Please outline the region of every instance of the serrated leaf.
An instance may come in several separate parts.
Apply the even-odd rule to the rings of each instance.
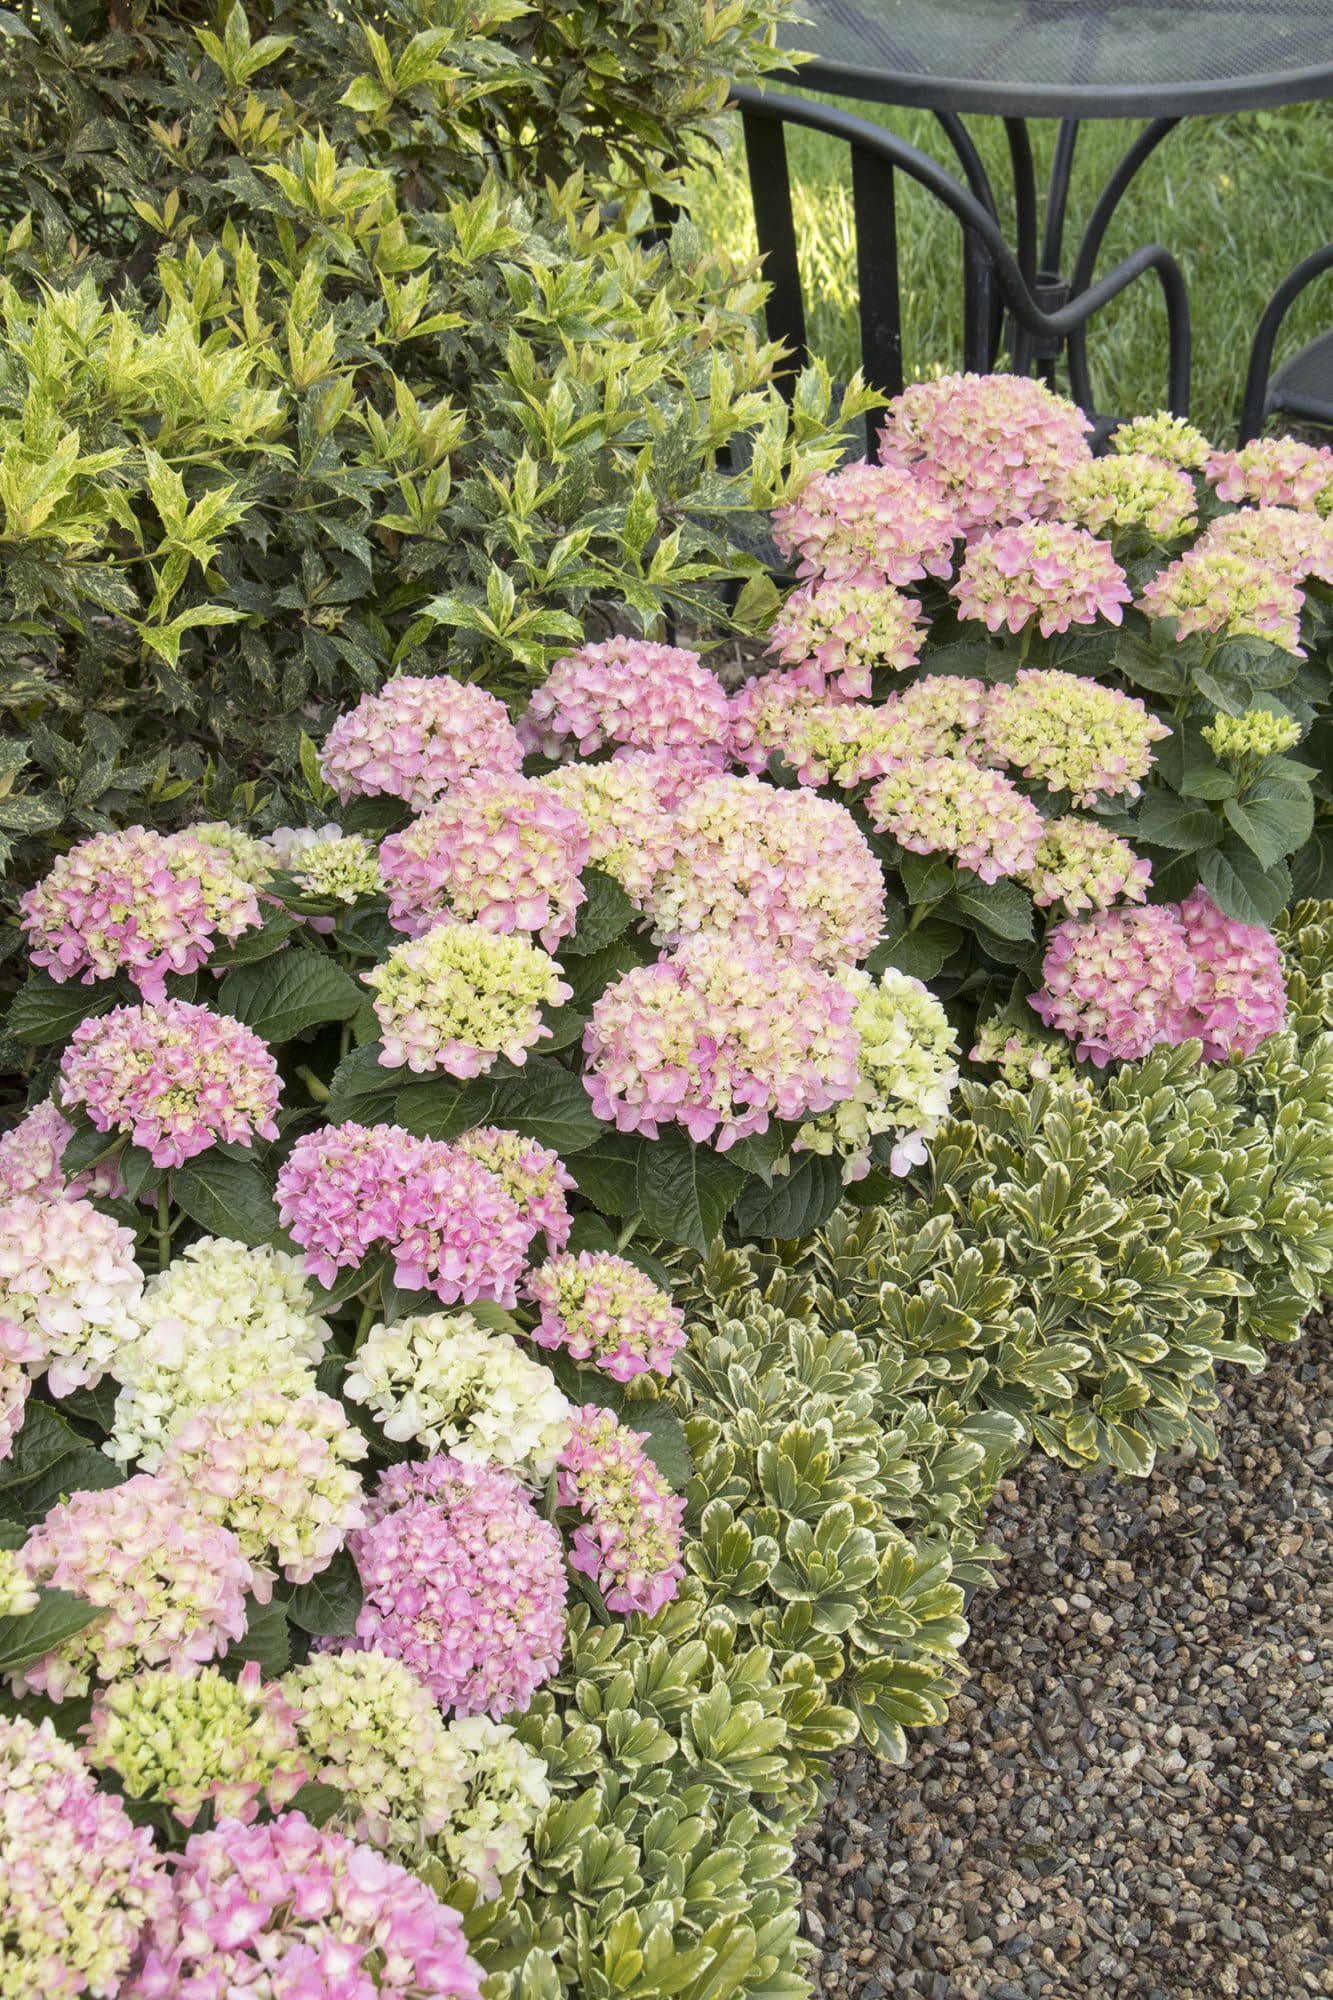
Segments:
[[[960,871],[958,881],[944,913],[956,909],[972,922],[1006,940],[1018,942],[1030,939],[1033,934],[1033,906],[1030,896],[1013,880],[1004,877],[989,885],[968,871]]]
[[[252,1247],[270,1242],[279,1229],[279,1215],[268,1181],[255,1161],[232,1159],[214,1149],[171,1171],[169,1182],[171,1199],[210,1235],[234,1238]]]
[[[621,936],[638,914],[628,895],[614,877],[594,867],[584,869],[580,879],[586,895],[586,901],[579,907],[575,929],[571,936],[562,940],[557,957],[581,957],[601,950]]]
[[[52,1506],[75,1492],[108,1490],[124,1481],[126,1475],[123,1469],[103,1453],[80,1442],[79,1448],[67,1453],[13,1495],[13,1503],[19,1507],[25,1519],[34,1525],[43,1519]],[[9,1489],[0,1488],[0,1502],[9,1502]]]
[[[364,990],[330,958],[313,952],[290,950],[230,973],[220,988],[217,1001],[219,1010],[246,1024],[267,1043],[280,1046],[307,1029],[325,1022],[349,1020],[363,1004]]]
[[[676,1412],[667,1401],[660,1399],[652,1402],[637,1402],[626,1408],[621,1420],[632,1430],[645,1434],[644,1450],[673,1491],[679,1493],[685,1491],[693,1472],[693,1463],[684,1429]]]
[[[583,957],[572,957],[563,961],[565,981],[572,988],[572,1005],[587,1015],[608,986],[616,979],[644,962],[640,953],[623,937]]]
[[[607,1125],[594,1114],[590,1097],[581,1078],[554,1064],[531,1059],[517,1077],[503,1078],[496,1084],[491,1117],[495,1123],[549,1147],[566,1160],[590,1146],[607,1133]]]
[[[1161,787],[1154,787],[1145,794],[1140,804],[1134,836],[1151,845],[1191,852],[1216,843],[1222,832],[1217,816],[1204,805],[1193,805]]]
[[[366,1124],[389,1121],[393,1116],[398,1092],[413,1075],[405,1066],[387,1067],[380,1062],[381,1046],[378,1042],[369,1042],[351,1051],[339,1064],[331,1082],[324,1115],[333,1124],[353,1120]]]
[[[347,1804],[346,1795],[338,1788],[322,1782],[308,1781],[297,1791],[284,1810],[302,1813],[312,1826],[319,1828],[342,1812]]]
[[[32,1481],[63,1457],[79,1449],[83,1441],[62,1416],[48,1405],[31,1396],[24,1407],[23,1421],[8,1458],[0,1463],[0,1490],[17,1489]]]
[[[914,930],[905,932],[878,946],[866,962],[866,969],[877,977],[891,967],[924,981],[932,979],[956,952],[965,934],[958,926],[931,916]]]
[[[298,920],[284,911],[266,908],[260,925],[241,933],[233,942],[214,951],[208,960],[208,970],[218,972],[259,962],[279,951],[299,927]]]
[[[287,1615],[292,1623],[313,1636],[352,1637],[362,1602],[362,1588],[355,1562],[347,1549],[338,1552],[328,1566],[307,1584],[297,1586],[286,1601]]]
[[[399,1090],[394,1100],[393,1116],[395,1121],[417,1137],[445,1140],[455,1138],[490,1119],[495,1099],[495,1087],[484,1079],[463,1080],[442,1076],[408,1084]]]
[[[32,1612],[22,1616],[0,1617],[0,1674],[19,1673],[107,1614],[78,1596],[60,1589],[44,1588],[39,1591],[39,1602]]]
[[[733,1214],[738,1229],[747,1236],[787,1239],[805,1237],[823,1224],[837,1207],[842,1195],[841,1171],[835,1157],[811,1153],[794,1155],[790,1174],[774,1177],[770,1185],[752,1178],[735,1203]]]
[[[1308,792],[1285,791],[1266,796],[1251,796],[1244,800],[1228,799],[1223,806],[1227,821],[1264,868],[1272,867],[1304,845],[1313,828],[1313,800]]]
[[[913,905],[938,902],[954,887],[956,871],[952,863],[937,856],[924,856],[911,852],[905,852],[899,865],[899,870],[909,902]]]
[[[41,973],[35,973],[13,998],[6,1019],[7,1030],[21,1041],[44,1045],[67,1039],[84,1018],[103,1014],[116,1004],[120,996],[107,981],[89,987],[75,981],[60,984]]]
[[[252,1596],[246,1599],[246,1630],[243,1637],[231,1645],[220,1664],[222,1672],[230,1679],[238,1678],[243,1667],[250,1661],[258,1661],[264,1681],[274,1680],[288,1669],[291,1658],[291,1644],[286,1608],[282,1601],[275,1597],[266,1605],[260,1605]]]
[[[622,1217],[634,1214],[638,1208],[638,1162],[643,1148],[650,1143],[633,1135],[604,1131],[593,1144],[571,1158],[569,1167],[580,1193],[604,1213]]]
[[[719,1155],[696,1144],[674,1126],[668,1127],[658,1139],[646,1144],[639,1160],[637,1174],[638,1205],[648,1232],[670,1241],[685,1244],[706,1255],[731,1205],[745,1183],[745,1174]]]
[[[1282,863],[1268,869],[1232,834],[1221,845],[1204,851],[1198,859],[1199,876],[1223,914],[1268,930],[1291,898],[1290,874]]]

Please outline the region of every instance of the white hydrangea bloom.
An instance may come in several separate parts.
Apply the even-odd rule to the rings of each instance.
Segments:
[[[143,1333],[118,1351],[113,1372],[122,1387],[116,1402],[112,1434],[104,1449],[121,1462],[137,1458],[143,1470],[155,1470],[168,1434],[188,1413],[255,1387],[297,1397],[315,1390],[314,1371],[330,1333],[327,1324],[315,1314],[300,1259],[269,1247],[251,1248],[227,1239],[204,1238],[190,1247],[146,1287],[138,1313]]]
[[[454,1744],[432,1696],[408,1664],[372,1649],[312,1654],[304,1666],[289,1671],[282,1683],[284,1695],[298,1710],[298,1735],[316,1763],[319,1781],[338,1787],[348,1801],[349,1823],[357,1838],[402,1855],[417,1852],[467,1807],[470,1765],[463,1746]]]
[[[393,1326],[375,1325],[354,1358],[342,1384],[347,1397],[370,1406],[388,1438],[396,1442],[418,1441],[428,1453],[448,1452],[464,1460],[504,1465],[537,1484],[548,1476],[568,1439],[570,1408],[549,1370],[527,1357],[510,1335],[481,1327],[469,1313],[416,1315]]]
[[[511,1728],[482,1714],[451,1721],[446,1730],[452,1745],[466,1757],[466,1803],[453,1814],[449,1824],[433,1844],[457,1872],[477,1881],[482,1897],[490,1900],[500,1892],[500,1878],[527,1864],[531,1831],[551,1799],[545,1762],[521,1743]]]
[[[890,967],[877,982],[861,969],[839,968],[838,979],[858,997],[853,1022],[861,1034],[857,1092],[820,1117],[801,1126],[797,1145],[823,1154],[842,1153],[844,1181],[861,1179],[869,1169],[871,1139],[884,1132],[898,1134],[889,1165],[900,1176],[926,1160],[926,1144],[946,1118],[959,1077],[957,1041],[945,1011],[921,981]]]

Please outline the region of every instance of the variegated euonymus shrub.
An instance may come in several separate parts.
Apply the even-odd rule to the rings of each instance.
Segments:
[[[51,845],[138,814],[161,826],[197,809],[247,812],[293,782],[300,731],[394,671],[445,665],[512,692],[598,618],[648,627],[668,613],[721,615],[716,583],[758,572],[743,525],[839,456],[826,376],[810,374],[791,409],[770,384],[777,351],[755,335],[756,282],[710,253],[687,222],[659,241],[650,204],[683,149],[704,144],[728,78],[766,63],[768,7],[431,5],[190,7],[48,1],[0,17],[0,552],[0,699],[9,722],[0,761],[0,828],[11,882],[29,878]]]

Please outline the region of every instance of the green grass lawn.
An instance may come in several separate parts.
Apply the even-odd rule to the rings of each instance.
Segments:
[[[1193,420],[1221,442],[1233,434],[1252,333],[1267,298],[1292,265],[1333,236],[1333,107],[1319,105],[1185,121],[1167,138],[1124,200],[1101,253],[1100,272],[1142,242],[1159,239],[1180,259],[1189,286],[1194,329]],[[855,308],[854,240],[847,149],[812,133],[789,132],[811,342],[841,377],[860,359]],[[961,364],[961,235],[952,217],[900,176],[900,241],[908,377],[923,377]],[[1165,323],[1156,279],[1145,278],[1095,320],[1089,346],[1098,408],[1126,412],[1157,407],[1165,396]],[[753,223],[738,121],[729,152],[714,173],[699,172],[693,184],[693,211],[706,239],[742,256],[755,254]],[[1066,270],[1096,196],[1138,125],[1116,122],[1085,124],[1080,134],[1066,235]],[[1333,321],[1333,273],[1308,291],[1288,319],[1278,358]],[[953,153],[929,114],[852,106],[951,164]],[[998,119],[969,120],[997,192],[1008,188],[1007,151]],[[1043,185],[1055,127],[1032,126]]]

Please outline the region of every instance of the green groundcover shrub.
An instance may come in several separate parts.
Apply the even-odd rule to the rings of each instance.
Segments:
[[[512,693],[597,621],[652,630],[666,617],[723,618],[717,583],[759,573],[744,524],[839,456],[840,422],[862,407],[854,388],[832,422],[827,377],[812,371],[789,408],[770,383],[777,351],[755,335],[756,284],[705,248],[687,221],[662,240],[650,207],[682,152],[704,146],[728,78],[767,62],[768,7],[408,4],[369,8],[44,4],[0,13],[0,558],[0,699],[11,722],[0,767],[0,826],[14,879],[28,879],[52,844],[134,815],[190,815],[203,782],[213,811],[248,810],[293,780],[300,735],[393,671],[452,669]]]

